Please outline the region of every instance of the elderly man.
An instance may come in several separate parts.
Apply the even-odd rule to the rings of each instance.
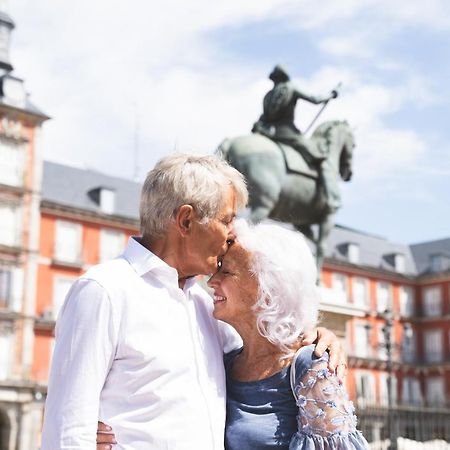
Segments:
[[[57,323],[56,340],[49,385],[41,450],[74,449],[95,450],[97,420],[112,425],[118,443],[116,449],[146,450],[151,449],[223,449],[225,416],[225,379],[222,358],[224,350],[238,346],[237,336],[231,328],[212,318],[212,303],[208,295],[195,283],[194,275],[214,272],[220,255],[227,251],[229,241],[233,239],[233,222],[237,209],[246,205],[247,192],[243,178],[237,171],[215,156],[174,155],[162,159],[148,175],[143,187],[140,210],[142,238],[131,238],[123,254],[119,258],[93,267],[74,284],[69,293]],[[322,350],[329,345],[330,334],[322,342]]]

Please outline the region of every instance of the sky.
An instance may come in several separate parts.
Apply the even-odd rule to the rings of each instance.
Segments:
[[[342,87],[340,97],[329,104],[318,120],[348,119],[356,138],[352,181],[341,185],[343,206],[336,216],[337,223],[403,243],[413,243],[450,237],[450,2],[446,0],[321,0],[263,0],[253,1],[169,0],[157,2],[150,0],[78,0],[74,2],[47,0],[3,0],[16,24],[11,43],[11,58],[15,75],[23,78],[32,102],[53,118],[44,125],[43,150],[45,159],[141,181],[159,158],[174,151],[213,152],[223,139],[249,133],[252,125],[261,113],[263,95],[272,87],[268,75],[275,64],[283,63],[300,89],[316,95],[325,95],[341,81]],[[296,122],[300,129],[306,128],[320,107],[303,102],[298,104]]]

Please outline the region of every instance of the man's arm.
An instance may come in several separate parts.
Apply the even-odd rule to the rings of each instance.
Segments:
[[[114,323],[111,304],[108,296],[103,287],[93,280],[77,280],[70,292],[60,314],[56,328],[56,342],[52,362],[46,406],[41,450],[73,449],[94,450],[96,446],[96,431],[99,414],[99,400],[101,391],[114,358],[117,339],[117,327]]]
[[[332,93],[328,96],[323,97],[321,96],[315,96],[307,94],[295,87],[294,90],[296,98],[299,99],[305,100],[311,103],[316,104],[324,103],[328,101],[333,98],[337,98],[337,93],[336,91],[332,91]]]

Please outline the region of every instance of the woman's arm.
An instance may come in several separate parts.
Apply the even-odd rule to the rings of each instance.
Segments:
[[[356,428],[356,418],[353,405],[349,399],[344,385],[339,380],[335,374],[328,370],[327,354],[317,360],[310,351],[306,351],[299,356],[300,361],[296,364],[299,369],[299,377],[295,380],[294,391],[299,409],[298,422],[298,430],[291,442],[291,449],[301,450],[305,448],[323,448],[344,450],[348,449],[365,450],[369,448],[367,443],[362,435]]]
[[[97,435],[97,443],[96,450],[112,450],[113,445],[117,443],[114,433],[111,427],[101,422],[98,422]]]

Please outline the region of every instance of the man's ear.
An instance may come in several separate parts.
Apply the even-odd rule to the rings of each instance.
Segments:
[[[195,216],[195,212],[192,206],[187,204],[181,206],[178,210],[176,214],[175,219],[176,226],[182,236],[185,236],[191,232],[192,222]]]

